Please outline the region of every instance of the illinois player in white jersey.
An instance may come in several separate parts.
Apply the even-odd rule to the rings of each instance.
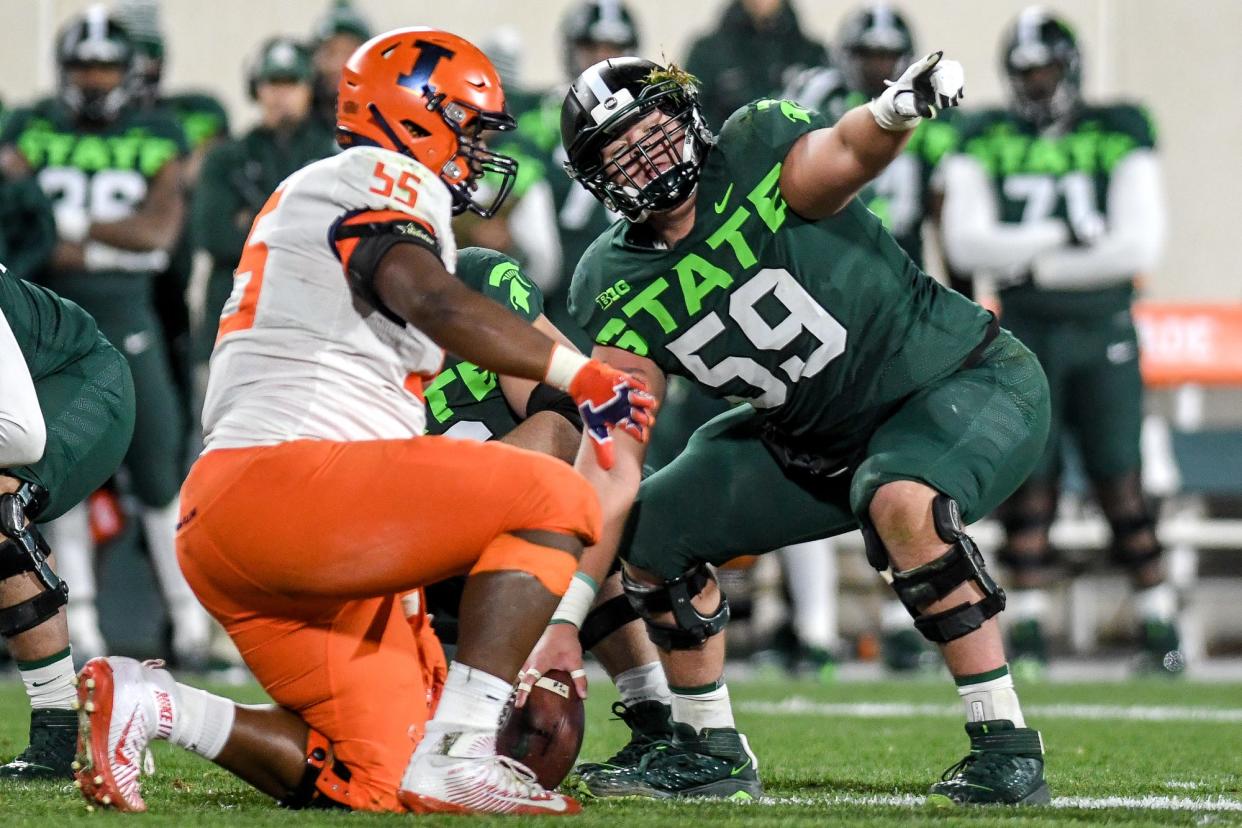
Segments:
[[[423,379],[437,373],[445,350],[498,373],[540,381],[569,394],[580,409],[601,467],[610,466],[614,427],[644,440],[655,405],[640,381],[567,349],[457,280],[450,218],[466,209],[490,217],[511,188],[517,164],[485,148],[483,132],[512,128],[496,72],[480,51],[458,36],[430,29],[403,29],[380,35],[359,48],[344,70],[338,107],[340,155],[310,165],[282,182],[254,221],[219,328],[204,414],[205,448],[184,485],[178,549],[183,571],[203,604],[228,630],[249,666],[278,706],[247,708],[178,683],[159,666],[118,658],[92,660],[81,673],[82,728],[78,780],[89,800],[126,810],[144,810],[137,774],[148,742],[162,737],[215,761],[290,806],[337,804],[356,809],[548,814],[575,812],[576,801],[541,788],[527,769],[494,751],[496,725],[516,674],[570,582],[580,550],[601,534],[601,514],[592,486],[562,461],[511,447],[424,436]],[[457,657],[444,678],[436,644],[421,614],[406,615],[423,584],[466,573]],[[487,172],[499,179],[489,205],[474,201],[475,180]]]

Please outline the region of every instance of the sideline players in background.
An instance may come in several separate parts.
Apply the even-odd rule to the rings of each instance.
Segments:
[[[1132,576],[1142,649],[1153,670],[1180,670],[1176,592],[1166,581],[1153,513],[1141,487],[1140,429],[1144,406],[1137,337],[1131,313],[1136,277],[1156,266],[1165,234],[1165,206],[1153,126],[1146,111],[1130,103],[1092,104],[1081,98],[1082,54],[1069,24],[1037,7],[1023,11],[1003,41],[1001,59],[1011,92],[1010,106],[977,113],[963,128],[962,153],[946,164],[945,241],[950,259],[963,270],[986,274],[997,289],[1003,324],[1038,355],[1050,382],[1053,418],[1046,452],[1025,484],[1000,511],[1008,537],[999,557],[1011,574],[1009,651],[1015,659],[1038,665],[1047,659],[1041,620],[1047,609],[1046,589],[1057,582],[1049,529],[1056,512],[1066,440],[1073,439],[1098,503],[1112,529],[1111,558]]]
[[[252,223],[269,195],[284,178],[308,163],[336,153],[334,133],[325,129],[311,111],[314,76],[308,49],[290,37],[275,37],[264,42],[248,66],[247,89],[260,111],[260,123],[244,135],[212,149],[204,163],[204,175],[193,200],[190,223],[194,244],[210,257],[211,267],[202,295],[195,297],[195,305],[201,308],[192,321],[192,356],[195,367],[196,404],[194,410],[196,422],[206,379],[206,366],[216,339],[219,320],[234,285],[233,273],[238,264]]]
[[[183,130],[165,112],[137,107],[130,96],[134,49],[127,32],[98,5],[67,23],[57,37],[60,93],[10,115],[0,136],[0,145],[12,146],[53,203],[59,241],[41,281],[90,312],[104,335],[130,362],[137,399],[135,436],[125,463],[129,484],[137,498],[146,541],[173,626],[173,657],[195,663],[202,658],[209,628],[208,618],[190,590],[177,564],[174,546],[178,491],[183,477],[184,413],[154,301],[153,282],[165,269],[182,228],[184,207],[181,178],[186,147]],[[85,655],[103,649],[93,605],[92,545],[84,508],[67,513],[49,532],[63,567],[76,586],[69,618]]]
[[[216,97],[201,91],[169,93],[163,87],[164,71],[167,60],[166,41],[163,34],[159,0],[119,0],[114,16],[129,34],[135,46],[135,63],[131,77],[136,105],[161,110],[172,116],[184,131],[190,152],[185,162],[182,176],[187,204],[192,199],[206,154],[230,135],[227,111]],[[188,422],[196,417],[193,401],[191,322],[187,296],[194,270],[193,243],[190,233],[182,231],[167,268],[155,281],[155,300]],[[188,451],[180,459],[185,470],[198,443],[187,423],[186,434]]]

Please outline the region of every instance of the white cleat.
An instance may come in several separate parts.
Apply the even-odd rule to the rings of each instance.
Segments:
[[[81,705],[75,779],[89,806],[96,804],[122,811],[139,812],[147,810],[141,794],[140,774],[149,763],[148,745],[154,739],[167,738],[171,731],[172,702],[168,694],[149,678],[150,667],[128,657],[92,658],[81,671],[78,699]]]
[[[437,751],[416,751],[408,764],[397,798],[407,809],[415,813],[484,813],[526,815],[567,815],[580,812],[581,806],[575,799],[544,789],[529,769],[512,758],[497,755],[459,756],[451,754],[459,741],[474,741],[460,733],[427,734],[426,739],[440,739],[442,747]],[[485,737],[494,745],[494,736]]]

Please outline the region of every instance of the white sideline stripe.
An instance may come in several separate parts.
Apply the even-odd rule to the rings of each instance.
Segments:
[[[1076,704],[1024,705],[1024,713],[1030,717],[1127,721],[1196,722],[1242,723],[1242,708],[1219,709],[1182,706],[1127,706]],[[736,703],[735,708],[747,713],[808,715],[825,717],[884,718],[962,717],[961,705],[894,703],[824,703],[796,696],[779,702],[753,701]]]
[[[1242,812],[1242,801],[1216,797],[1201,799],[1152,795],[1137,797],[1054,797],[1050,806],[1032,806],[1065,809],[1099,809],[1126,808],[1159,811]],[[910,794],[878,795],[858,795],[842,794],[822,797],[763,797],[758,803],[765,805],[841,805],[923,807],[925,796]],[[1038,810],[1022,810],[1023,814],[1034,814]]]

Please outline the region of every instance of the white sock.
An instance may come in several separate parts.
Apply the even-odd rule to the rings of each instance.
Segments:
[[[450,665],[437,710],[432,722],[438,725],[468,729],[495,731],[513,687],[511,683],[481,670],[464,665],[455,661]]]
[[[1032,620],[1037,621],[1042,621],[1049,611],[1050,601],[1046,591],[1038,588],[1008,590],[1006,598],[1005,617],[1009,623]]]
[[[832,650],[838,646],[838,636],[836,606],[837,582],[836,559],[831,541],[824,539],[783,548],[780,553],[785,569],[787,586],[791,601],[793,627],[800,641],[805,645],[824,650]]]
[[[18,662],[17,665],[32,709],[71,709],[76,693],[73,683],[75,672],[70,648],[66,647],[64,650],[48,658],[32,662]]]
[[[656,661],[651,663],[630,669],[618,674],[614,679],[622,703],[629,707],[640,702],[649,701],[658,701],[664,704],[669,704],[671,695],[660,661]]]
[[[513,688],[511,683],[478,669],[469,667],[454,661],[450,665],[435,715],[427,724],[425,734],[415,751],[414,759],[431,752],[463,757],[483,757],[495,755],[495,740],[500,718]]]
[[[236,712],[235,704],[230,700],[175,681],[170,673],[162,669],[150,670],[154,678],[156,699],[157,723],[162,719],[158,714],[164,702],[160,695],[168,696],[172,706],[171,732],[161,728],[156,736],[213,761],[224,748],[231,734]]]
[[[1135,611],[1143,621],[1151,620],[1168,623],[1175,619],[1177,608],[1177,594],[1175,589],[1169,582],[1164,582],[1135,592],[1133,598]]]
[[[708,727],[712,728],[735,727],[728,690],[725,681],[721,680],[713,685],[708,685],[714,689],[670,687],[673,720],[692,726],[696,732]]]
[[[956,678],[957,690],[965,705],[968,722],[990,721],[999,719],[1011,721],[1016,728],[1025,728],[1025,722],[1007,664],[987,673]]]

